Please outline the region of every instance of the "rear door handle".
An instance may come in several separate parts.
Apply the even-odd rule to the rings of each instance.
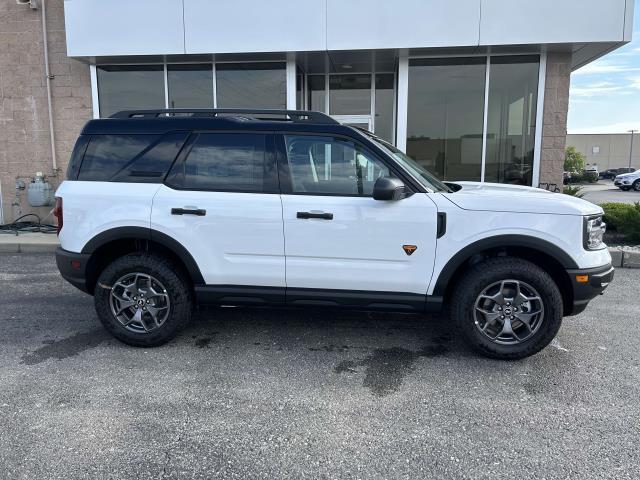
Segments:
[[[297,218],[300,219],[310,219],[314,218],[328,220],[333,220],[333,213],[328,213],[322,212],[318,213],[310,212],[297,212]]]
[[[171,210],[171,214],[174,215],[188,215],[205,216],[206,214],[206,210],[204,209],[192,208],[172,208]]]

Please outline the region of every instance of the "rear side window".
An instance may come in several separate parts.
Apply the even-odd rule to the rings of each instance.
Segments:
[[[89,142],[80,169],[78,180],[89,181],[110,181],[115,175],[119,173],[142,153],[158,141],[160,135],[94,135]]]
[[[175,164],[167,180],[167,184],[173,187],[192,190],[216,191],[261,192],[271,193],[276,190],[276,173],[271,154],[267,154],[267,136],[260,134],[222,133],[203,133],[198,136],[184,161]]]
[[[67,180],[75,180],[77,179],[84,154],[90,139],[90,136],[86,135],[80,135],[77,140],[74,147],[67,169]]]

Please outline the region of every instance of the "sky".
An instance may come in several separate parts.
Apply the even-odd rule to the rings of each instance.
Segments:
[[[632,42],[614,51],[572,73],[568,125],[568,133],[624,133],[631,129],[640,129],[640,4],[635,10],[634,26],[635,30]]]

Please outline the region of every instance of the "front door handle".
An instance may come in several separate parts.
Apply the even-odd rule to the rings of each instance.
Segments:
[[[206,210],[204,209],[192,208],[172,208],[171,210],[171,214],[174,215],[188,215],[205,216],[206,214]]]
[[[317,213],[313,212],[297,212],[297,218],[300,219],[310,219],[314,218],[328,220],[333,220],[333,213],[329,213],[321,212]]]

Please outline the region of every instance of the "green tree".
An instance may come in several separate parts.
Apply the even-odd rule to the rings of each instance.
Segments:
[[[583,154],[577,151],[575,147],[571,146],[567,146],[566,151],[564,165],[564,170],[570,172],[581,172],[584,170],[586,158]]]

